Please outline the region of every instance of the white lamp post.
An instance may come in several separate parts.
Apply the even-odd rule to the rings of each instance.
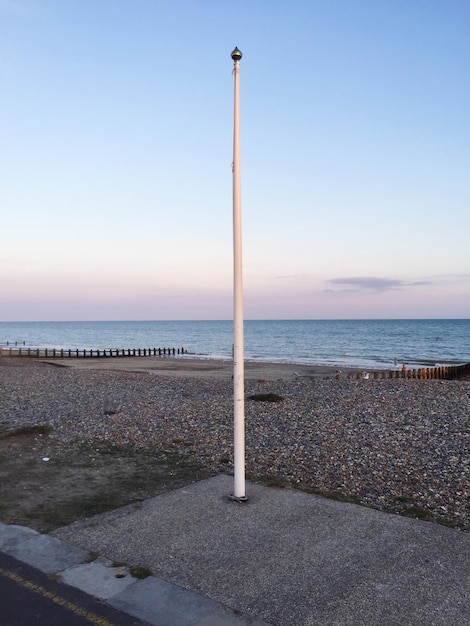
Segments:
[[[233,378],[234,382],[234,493],[230,497],[233,501],[242,502],[247,500],[245,489],[245,429],[244,406],[244,342],[242,250],[241,195],[240,162],[240,133],[239,110],[239,63],[243,55],[236,47],[231,54],[234,64],[234,127],[233,150],[233,229],[234,263],[234,347],[233,352],[234,374]]]

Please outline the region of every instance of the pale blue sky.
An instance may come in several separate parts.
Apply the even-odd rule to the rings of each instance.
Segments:
[[[246,318],[409,318],[470,317],[470,3],[466,0],[268,0],[228,2],[211,0],[0,0],[0,205],[1,209],[0,320],[163,319],[230,319],[232,315],[232,180],[233,84],[231,50],[240,47],[243,243]]]

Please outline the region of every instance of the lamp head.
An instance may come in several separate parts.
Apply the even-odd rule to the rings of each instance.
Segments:
[[[231,58],[232,58],[234,62],[240,61],[242,57],[242,53],[241,52],[236,46],[235,48],[231,54]]]

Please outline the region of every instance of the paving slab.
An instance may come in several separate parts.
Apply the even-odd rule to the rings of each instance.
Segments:
[[[104,602],[71,586],[62,584],[53,576],[45,573],[0,551],[0,623],[4,626],[31,626],[36,625],[59,626],[89,626],[93,624],[103,626],[149,626],[148,623],[108,605]]]
[[[48,535],[37,534],[31,538],[3,548],[2,551],[14,557],[19,560],[29,564],[47,574],[57,573],[79,563],[82,563],[90,558],[88,551]]]
[[[273,488],[247,483],[248,503],[236,503],[227,499],[233,488],[233,477],[221,475],[91,519],[55,531],[54,535],[85,550],[94,551],[112,560],[150,568],[155,577],[259,620],[278,626],[297,626],[367,624],[387,625],[420,624],[467,626],[470,622],[470,534],[431,523],[414,520],[293,490]]]
[[[123,592],[130,585],[134,585],[137,579],[132,577],[128,569],[124,567],[113,567],[110,561],[101,557],[92,562],[71,567],[62,572],[59,577],[62,582],[80,589],[85,592],[98,598],[104,600]]]
[[[16,546],[20,543],[24,541],[40,535],[37,531],[29,528],[16,525],[8,525],[0,522],[0,550],[5,552],[10,549]]]
[[[108,600],[110,605],[158,626],[243,626],[268,626],[265,622],[236,615],[233,611],[224,607],[212,600],[150,576]]]

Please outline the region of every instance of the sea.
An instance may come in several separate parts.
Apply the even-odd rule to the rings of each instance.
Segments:
[[[372,369],[393,369],[406,364],[409,369],[442,365],[458,365],[470,362],[470,319],[415,320],[244,320],[244,360]],[[215,321],[116,321],[0,322],[0,347],[85,349],[183,348],[186,355],[194,358],[231,359],[233,347],[233,322],[228,320]]]

